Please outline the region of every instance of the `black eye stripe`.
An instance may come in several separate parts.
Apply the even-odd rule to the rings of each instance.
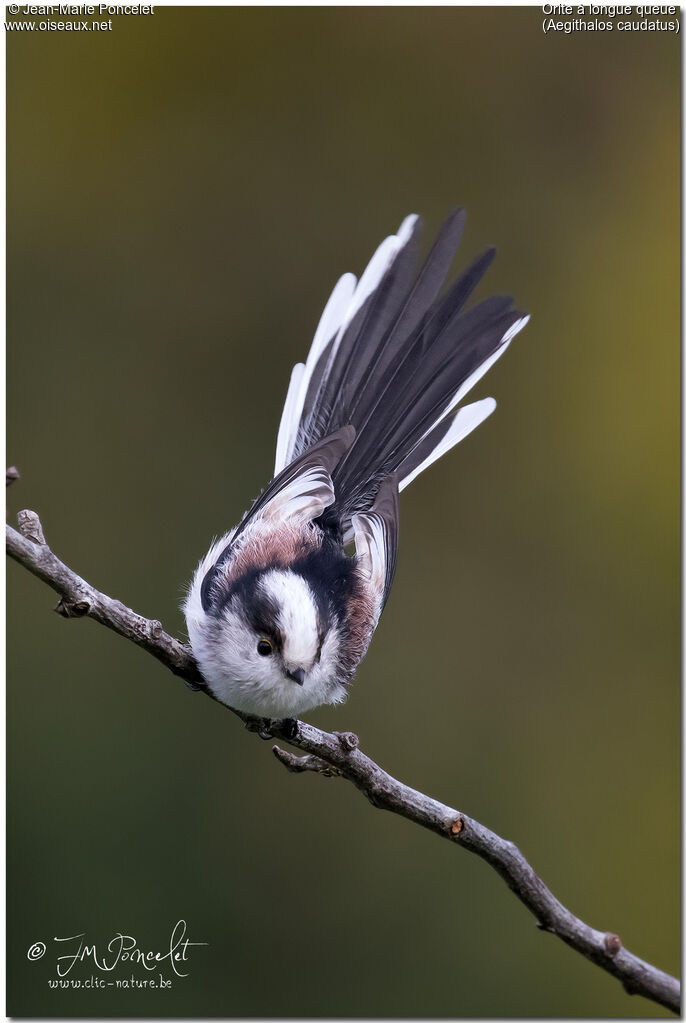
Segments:
[[[267,600],[258,598],[251,601],[246,608],[250,622],[255,631],[264,635],[271,640],[275,638],[278,633],[278,608],[271,602]]]
[[[262,591],[257,583],[259,576],[258,572],[246,577],[235,588],[233,599],[246,624],[255,634],[255,645],[263,639],[271,643],[273,653],[280,652],[283,647],[283,639],[278,626],[279,606]],[[266,652],[261,656],[267,656]]]

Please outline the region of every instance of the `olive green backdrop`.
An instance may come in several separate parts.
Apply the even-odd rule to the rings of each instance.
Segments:
[[[533,321],[474,394],[498,397],[497,414],[403,495],[399,566],[391,602],[345,707],[311,712],[313,724],[359,732],[363,747],[395,775],[471,814],[517,844],[560,899],[590,924],[617,932],[632,951],[674,973],[679,967],[679,40],[669,33],[543,35],[540,8],[157,8],[154,17],[115,17],[110,34],[8,33],[8,458],[23,474],[8,494],[10,520],[22,506],[38,509],[53,549],[91,582],[182,636],[181,592],[211,537],[234,523],[268,478],[290,366],[304,356],[329,291],[342,271],[361,271],[374,248],[412,210],[424,214],[430,235],[455,203],[469,209],[460,263],[495,242],[500,254],[478,294],[510,291]],[[667,1015],[544,933],[488,865],[400,819],[376,811],[349,784],[284,772],[264,744],[138,649],[90,621],[64,621],[50,612],[55,596],[20,567],[8,564],[8,649],[8,1011],[14,1015],[565,1016]],[[50,990],[57,956],[52,938],[82,933],[102,947],[120,930],[158,951],[182,917],[196,942],[186,977],[167,990]],[[44,958],[30,963],[26,949],[39,940],[49,944]],[[70,977],[98,974],[84,963]]]

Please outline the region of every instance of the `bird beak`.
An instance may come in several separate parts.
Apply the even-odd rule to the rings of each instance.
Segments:
[[[300,686],[303,686],[304,682],[304,677],[305,673],[302,668],[298,668],[293,671],[288,671],[287,674],[288,677],[295,682]]]

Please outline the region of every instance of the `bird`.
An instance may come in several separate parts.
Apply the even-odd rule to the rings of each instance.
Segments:
[[[193,575],[183,606],[192,653],[214,698],[247,715],[292,721],[321,704],[342,704],[373,636],[391,588],[397,561],[399,526],[399,493],[487,418],[497,403],[490,397],[463,405],[465,396],[503,353],[530,317],[514,309],[512,297],[489,297],[467,308],[468,299],[495,257],[490,247],[443,289],[464,229],[465,209],[455,208],[444,221],[420,270],[416,271],[422,220],[413,213],[379,246],[359,279],[347,272],[338,280],[324,309],[305,362],[293,367],[278,431],[273,478],[234,529],[214,541]]]

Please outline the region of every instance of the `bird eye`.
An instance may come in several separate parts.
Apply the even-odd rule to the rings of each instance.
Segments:
[[[257,652],[262,656],[268,656],[272,654],[273,650],[272,644],[269,640],[265,639],[260,639],[257,645]]]

